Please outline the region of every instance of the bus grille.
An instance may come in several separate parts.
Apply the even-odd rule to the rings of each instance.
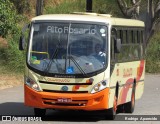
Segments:
[[[63,91],[51,90],[43,89],[44,93],[45,92],[58,93],[88,93],[88,91]]]
[[[93,84],[91,83],[65,83],[53,82],[39,81],[40,84],[45,84],[56,85],[60,85],[64,86],[62,85],[74,86],[78,85],[79,86],[89,86]],[[55,90],[45,89],[41,89],[45,92],[58,93],[88,93],[88,91],[65,91]]]
[[[88,86],[93,84],[91,83],[65,83],[53,82],[39,81],[40,83],[45,84],[58,85],[88,85]]]

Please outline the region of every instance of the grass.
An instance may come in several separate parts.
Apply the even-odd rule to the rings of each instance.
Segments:
[[[48,1],[44,3],[46,4],[44,14],[66,14],[76,12],[86,12],[86,0],[62,0],[56,3],[55,3],[51,0]],[[118,4],[116,4],[116,2],[111,0],[105,1],[107,0],[94,0],[93,3],[93,12],[97,13],[110,14],[114,16],[119,16],[121,17],[122,15],[118,8]]]
[[[3,56],[5,48],[6,47],[2,46],[2,42],[0,42],[1,43],[0,46],[0,75],[8,73],[7,68],[6,70],[7,66],[6,64],[5,66],[5,63],[4,54]]]
[[[18,43],[15,42],[18,41],[18,37],[20,36],[16,35],[17,36],[16,39],[14,35],[14,37],[10,39],[11,38],[8,38],[8,42],[7,45],[2,45],[2,42],[0,42],[0,75],[3,74],[9,74],[9,75],[13,73],[14,75],[15,73],[18,74],[22,72],[23,72],[24,68],[24,54],[18,50]]]
[[[4,60],[0,60],[0,75],[4,74],[8,74],[9,72],[7,68],[4,64]]]
[[[22,85],[23,83],[23,73],[17,72],[15,74],[15,71],[11,70],[9,66],[6,64],[6,60],[5,60],[3,55],[2,55],[7,48],[5,47],[0,46],[0,90],[13,87],[14,86]]]
[[[146,62],[146,71],[149,73],[160,73],[160,32],[158,33],[157,33],[152,37],[150,42],[149,43],[147,47]]]
[[[0,90],[13,87],[16,86],[22,85],[23,83],[23,74],[21,73],[16,73],[12,71],[11,72],[7,66],[6,65],[5,67],[3,62],[4,61],[0,60],[0,65],[3,65],[3,66],[0,66]]]
[[[45,9],[44,13],[49,14],[59,14],[57,13],[61,14],[65,14],[79,11],[85,11],[85,0],[64,0],[62,3],[54,6],[46,6]]]

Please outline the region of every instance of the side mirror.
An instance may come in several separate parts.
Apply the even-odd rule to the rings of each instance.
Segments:
[[[23,28],[22,31],[22,35],[20,36],[19,43],[19,50],[24,50],[25,48],[25,38],[24,34],[26,30],[30,27],[30,24],[26,24]]]
[[[24,50],[25,48],[25,38],[22,34],[22,36],[20,36],[19,43],[19,50]]]
[[[122,43],[121,45],[121,39],[116,39],[115,42],[115,53],[120,53],[121,51],[121,47]]]

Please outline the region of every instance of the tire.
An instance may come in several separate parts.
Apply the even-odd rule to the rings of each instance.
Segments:
[[[109,109],[108,112],[106,119],[113,120],[115,119],[117,112],[117,97],[115,95],[113,103],[113,108]]]
[[[125,113],[133,113],[134,112],[135,104],[135,84],[132,90],[131,101],[125,104],[124,105],[124,109]]]
[[[37,117],[44,117],[46,113],[46,109],[34,108],[34,115]]]

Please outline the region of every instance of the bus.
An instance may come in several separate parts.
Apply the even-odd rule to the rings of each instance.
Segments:
[[[26,25],[23,30],[20,38],[19,47],[20,50],[26,50],[26,58],[24,82],[24,101],[25,105],[34,108],[34,114],[37,116],[45,116],[46,112],[46,109],[56,109],[79,110],[91,111],[100,110],[106,112],[106,118],[110,117],[114,119],[119,108],[123,109],[122,111],[126,113],[133,113],[135,106],[135,100],[140,99],[143,93],[144,89],[145,65],[144,55],[145,51],[144,38],[144,22],[138,20],[118,18],[115,18],[108,14],[86,13],[75,13],[71,14],[60,14],[42,15],[35,17],[31,20],[31,23]],[[26,43],[25,41],[25,33],[27,30],[29,34]]]

